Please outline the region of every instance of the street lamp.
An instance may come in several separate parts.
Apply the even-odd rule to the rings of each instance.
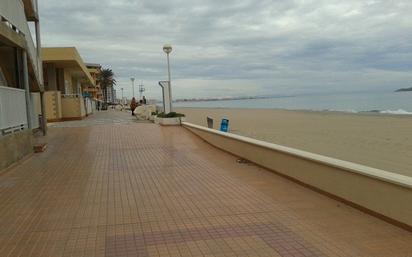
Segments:
[[[171,79],[170,66],[169,55],[172,51],[172,46],[169,44],[165,44],[163,47],[163,51],[167,54],[167,58],[168,72],[169,90],[170,111],[172,112],[172,96],[171,83]]]
[[[143,84],[141,83],[139,86],[140,99],[142,99],[142,95],[144,91],[145,93],[145,89]]]
[[[132,92],[133,96],[134,97],[135,97],[134,86],[135,77],[134,79],[133,77],[131,78],[132,84],[132,90],[133,94]]]

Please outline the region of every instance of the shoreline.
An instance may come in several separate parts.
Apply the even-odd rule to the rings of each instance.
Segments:
[[[371,113],[355,113],[332,111],[295,110],[275,109],[224,108],[200,108],[178,107],[176,111],[186,114],[187,121],[202,126],[207,126],[205,117],[210,116],[215,120],[214,128],[218,129],[222,118],[228,118],[230,122],[230,132],[240,135],[260,140],[306,151],[326,156],[360,164],[412,177],[412,137],[409,132],[412,125],[412,115],[406,115]]]
[[[409,113],[400,113],[378,112],[383,110],[360,111],[328,110],[322,110],[300,109],[294,109],[272,108],[249,108],[227,107],[183,107],[177,106],[173,108],[177,110],[183,109],[181,110],[187,109],[210,110],[241,110],[246,111],[250,110],[263,111],[281,111],[290,112],[313,113],[328,114],[330,113],[335,114],[360,115],[364,116],[381,117],[379,116],[386,117],[395,117],[412,118],[412,112],[407,112],[409,111],[401,110]]]

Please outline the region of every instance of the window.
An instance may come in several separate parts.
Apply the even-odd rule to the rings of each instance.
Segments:
[[[0,86],[7,87],[7,81],[5,77],[1,68],[0,66]]]

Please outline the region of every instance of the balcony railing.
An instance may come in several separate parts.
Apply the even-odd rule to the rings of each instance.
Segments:
[[[64,98],[81,98],[83,97],[79,94],[62,94],[61,97]]]
[[[28,126],[27,117],[26,105],[25,92],[24,90],[7,87],[0,87],[0,135],[4,134],[18,130],[22,130]]]
[[[96,88],[87,87],[82,90],[85,92],[98,92],[99,90],[100,89]]]

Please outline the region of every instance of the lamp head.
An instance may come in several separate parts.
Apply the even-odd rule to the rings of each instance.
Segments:
[[[166,44],[163,46],[163,50],[166,54],[170,54],[172,51],[172,46],[170,44]]]
[[[133,83],[135,80],[135,78],[132,77],[131,80]]]

